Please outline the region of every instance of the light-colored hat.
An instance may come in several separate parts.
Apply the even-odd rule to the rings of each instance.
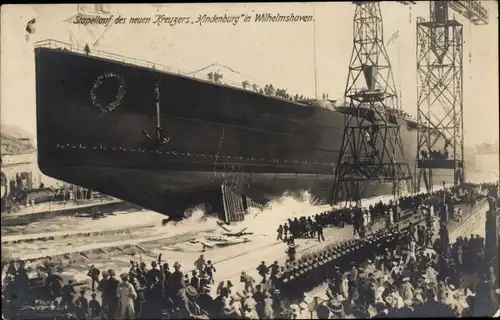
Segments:
[[[236,294],[232,294],[231,296],[231,300],[234,302],[236,301],[240,301],[241,299],[241,297],[240,296]]]
[[[344,310],[343,306],[341,302],[335,299],[333,299],[329,301],[328,305],[327,305],[331,312],[338,313],[342,313]]]
[[[296,304],[291,304],[290,307],[291,310],[295,311],[299,311],[300,309],[298,305]]]
[[[185,290],[187,296],[194,297],[198,294],[197,289],[192,286],[187,286]]]
[[[411,279],[408,277],[406,277],[402,279],[403,282],[407,282]]]

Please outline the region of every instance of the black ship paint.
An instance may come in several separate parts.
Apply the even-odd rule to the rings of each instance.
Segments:
[[[200,204],[209,204],[216,213],[224,210],[221,200],[221,184],[230,183],[242,184],[246,196],[257,202],[264,203],[288,193],[307,191],[320,200],[329,201],[335,168],[344,128],[344,114],[328,101],[292,101],[264,95],[252,91],[99,57],[60,49],[37,47],[35,51],[36,67],[38,160],[41,171],[48,176],[92,189],[174,217],[182,217],[187,208]],[[409,164],[414,167],[416,145],[416,123],[400,119],[406,155],[410,157]],[[374,184],[367,187],[366,196],[392,194],[391,184]],[[452,171],[436,170],[434,180],[451,183],[453,179]],[[152,148],[152,139],[166,142]]]

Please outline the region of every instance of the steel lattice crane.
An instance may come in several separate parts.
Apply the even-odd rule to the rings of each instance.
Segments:
[[[430,20],[426,22],[421,17],[417,21],[417,121],[420,126],[417,137],[416,190],[420,190],[422,180],[429,192],[433,187],[433,169],[442,169],[453,170],[455,184],[461,184],[464,180],[463,95],[463,26],[457,20],[448,18],[448,7],[462,15],[474,25],[488,24],[488,11],[480,1],[430,1]]]
[[[399,125],[394,111],[399,108],[395,84],[391,66],[383,38],[383,23],[379,1],[352,1],[357,6],[353,20],[353,47],[344,97],[350,104],[342,109],[345,114],[345,125],[341,147],[337,165],[335,169],[334,182],[332,190],[332,203],[342,200],[353,202],[359,205],[365,191],[369,188],[381,183],[392,184],[392,191],[394,195],[400,194],[402,183],[406,182],[408,192],[411,188],[412,176],[404,154]],[[415,1],[398,1],[404,4],[411,4]]]

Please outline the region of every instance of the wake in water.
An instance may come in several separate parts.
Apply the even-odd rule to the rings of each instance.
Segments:
[[[229,228],[237,232],[246,228],[245,232],[250,232],[262,235],[274,235],[279,225],[284,223],[289,219],[312,216],[330,209],[330,205],[325,205],[318,201],[308,192],[304,191],[297,197],[286,194],[268,203],[263,210],[252,207],[248,209],[249,213],[245,216],[245,220],[232,224]],[[173,224],[169,224],[164,227],[169,232],[177,234],[193,231],[215,230],[223,231],[216,225],[221,222],[215,217],[206,215],[202,207],[196,207],[189,210],[189,218]],[[467,180],[474,182],[495,181],[498,179],[498,155],[483,157],[478,156],[476,169],[469,171]],[[364,207],[375,204],[380,201],[387,203],[395,198],[393,195],[381,195],[363,199],[360,204]],[[345,202],[334,205],[333,208],[340,208],[346,206]],[[434,191],[440,190],[444,187],[440,184],[433,187]],[[423,186],[419,193],[427,192]],[[411,195],[408,192],[402,196]],[[445,186],[450,188],[451,184]]]

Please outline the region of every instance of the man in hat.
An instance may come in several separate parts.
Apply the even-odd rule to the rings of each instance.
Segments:
[[[76,293],[73,286],[73,280],[68,280],[68,284],[64,285],[62,288],[62,298],[60,304],[61,308],[66,308],[69,310],[73,310],[74,306],[73,302],[74,296]]]
[[[199,275],[202,272],[206,264],[206,263],[203,253],[194,263],[194,265],[198,271]]]
[[[47,277],[45,280],[46,287],[49,293],[50,297],[52,301],[57,298],[61,296],[61,292],[63,279],[58,275],[52,273],[52,270],[49,269],[47,272]]]
[[[262,278],[261,283],[264,284],[268,281],[267,280],[266,277],[269,272],[269,270],[267,266],[265,265],[265,261],[261,261],[261,264],[257,267],[256,271],[257,270],[259,274]]]
[[[317,222],[316,221],[315,228],[315,234],[316,232],[318,242],[324,242],[325,240],[323,233],[323,225],[321,223]]]
[[[220,313],[221,309],[217,314],[217,310],[215,308],[215,303],[213,298],[210,294],[211,290],[211,287],[207,284],[200,288],[200,293],[197,297],[196,301],[202,311],[204,311],[211,317],[216,317],[221,314]]]
[[[410,282],[410,277],[406,277],[402,279],[403,282],[401,286],[401,296],[403,300],[406,304],[410,305],[413,303],[414,297],[414,290],[415,290]]]
[[[262,319],[264,315],[264,301],[266,296],[262,289],[262,286],[259,284],[255,286],[255,291],[252,296],[253,299],[256,303],[256,308],[255,306],[256,311],[259,316],[260,319]]]
[[[147,281],[148,283],[148,287],[149,287],[155,283],[156,283],[157,279],[161,279],[162,277],[160,270],[158,268],[158,262],[153,260],[151,263],[151,269],[147,271],[146,276]]]
[[[120,302],[120,306],[119,319],[125,319],[127,314],[129,318],[135,318],[134,300],[137,298],[137,294],[134,288],[128,280],[128,273],[123,273],[120,277],[122,281],[118,286],[117,291],[117,296]]]
[[[264,296],[265,296],[263,302],[263,317],[260,319],[274,319],[275,317],[275,313],[273,307],[273,303],[272,295],[269,291],[265,291]]]
[[[225,307],[229,304],[229,294],[228,289],[221,285],[217,292],[218,293],[217,297],[213,300],[213,305],[212,303],[213,309],[213,313],[209,316],[214,317],[220,316]]]
[[[342,303],[336,299],[332,299],[327,302],[326,306],[329,310],[331,315],[330,319],[341,319],[345,318],[346,315]]]
[[[283,225],[279,225],[278,229],[277,230],[277,237],[276,241],[283,241]]]
[[[104,315],[100,304],[96,299],[96,293],[94,292],[93,291],[91,295],[91,299],[89,302],[89,318],[92,319],[103,319]]]
[[[255,280],[251,276],[244,271],[242,271],[240,277],[240,282],[244,283],[244,290],[249,291],[253,291],[253,286],[255,282]]]
[[[178,306],[180,310],[179,316],[183,319],[189,318],[194,319],[209,319],[206,311],[202,310],[196,301],[198,294],[197,290],[193,286],[188,286],[182,289],[180,295],[181,299],[179,302]]]
[[[190,285],[194,287],[197,291],[200,291],[200,280],[197,273],[197,270],[193,270],[192,273],[191,279],[190,281]]]
[[[184,275],[182,271],[180,270],[181,266],[180,262],[175,262],[173,268],[174,266],[174,271],[172,272],[168,281],[169,286],[168,291],[169,291],[169,295],[173,300],[174,304],[175,304],[179,297],[179,295],[181,291],[185,286],[184,281]]]
[[[102,295],[103,297],[103,301],[106,300],[107,306],[107,319],[111,320],[115,319],[118,308],[119,298],[117,295],[118,290],[119,282],[115,277],[115,273],[113,269],[109,269],[107,273],[109,277],[105,287],[104,286],[104,291]]]
[[[95,265],[91,265],[88,272],[87,276],[89,276],[91,280],[91,287],[92,291],[95,291],[95,285],[99,283],[99,280],[100,270],[95,267]]]
[[[273,286],[276,286],[277,284],[276,279],[277,281],[277,277],[280,271],[280,268],[278,264],[278,261],[274,261],[272,265],[269,267],[270,273],[270,279]]]
[[[210,286],[212,283],[209,276],[207,275],[206,268],[205,268],[202,273],[199,277],[200,288],[202,288],[204,286]]]
[[[214,274],[216,271],[216,270],[211,260],[208,260],[206,265],[204,269],[205,272],[206,270],[206,275],[207,275],[209,279],[211,284],[215,283],[214,282]]]
[[[88,319],[89,313],[89,305],[88,301],[85,296],[85,290],[81,289],[83,290],[80,290],[80,295],[75,302],[75,313],[77,318],[80,319]]]

